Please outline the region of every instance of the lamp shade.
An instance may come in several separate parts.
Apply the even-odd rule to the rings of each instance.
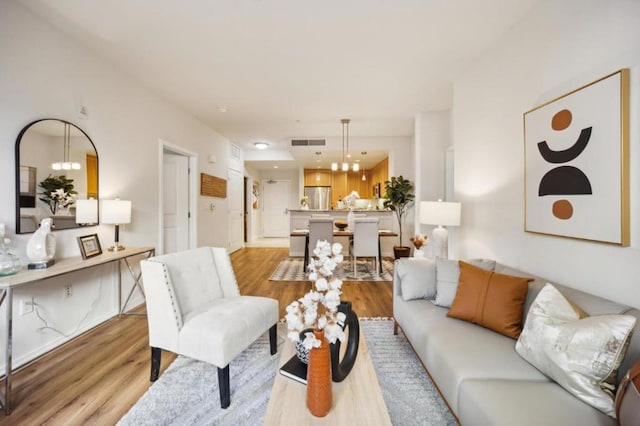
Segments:
[[[76,210],[76,223],[81,224],[93,224],[97,223],[98,219],[98,200],[93,198],[88,199],[76,200],[75,204]]]
[[[456,202],[428,201],[424,201],[420,203],[420,223],[429,225],[448,226],[459,226],[460,224],[461,204]]]
[[[131,201],[115,199],[116,200],[104,200],[102,203],[102,223],[109,224],[127,224],[131,222]]]

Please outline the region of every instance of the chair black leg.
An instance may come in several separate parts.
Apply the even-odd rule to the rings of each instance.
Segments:
[[[150,381],[155,382],[159,375],[160,366],[161,362],[161,348],[151,347],[151,366]]]
[[[277,351],[277,324],[274,324],[269,330],[270,351],[271,355],[274,355]]]
[[[228,408],[230,404],[230,389],[229,368],[228,364],[225,368],[218,368],[218,379],[220,394],[221,408],[224,409]]]

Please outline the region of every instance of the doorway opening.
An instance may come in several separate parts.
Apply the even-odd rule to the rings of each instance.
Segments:
[[[165,254],[195,248],[197,243],[197,154],[161,139],[159,145],[159,225],[158,254]]]

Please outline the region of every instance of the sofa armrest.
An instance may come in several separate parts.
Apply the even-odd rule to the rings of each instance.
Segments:
[[[403,259],[398,259],[394,261],[393,286],[393,297],[400,297],[402,296],[401,285],[401,281],[398,270],[399,262]]]

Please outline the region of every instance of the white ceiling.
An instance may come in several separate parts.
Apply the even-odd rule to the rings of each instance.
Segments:
[[[290,138],[327,138],[331,143],[323,156],[328,159],[333,149],[341,149],[342,127],[339,119],[351,118],[350,138],[357,152],[367,146],[367,138],[412,136],[415,112],[448,109],[452,103],[451,83],[490,45],[503,34],[539,0],[266,0],[20,0],[24,5],[146,86],[189,112],[249,152],[255,141],[268,141],[271,150],[288,152],[293,159],[305,158],[307,166],[315,166],[315,149],[289,150]],[[373,161],[374,155],[366,155],[362,161]]]

